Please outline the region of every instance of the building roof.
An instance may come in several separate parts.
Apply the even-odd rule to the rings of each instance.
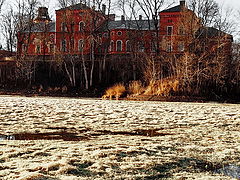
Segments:
[[[55,24],[57,23],[53,22],[45,23],[43,22],[37,22],[39,23],[34,23],[32,27],[31,25],[31,31],[29,27],[25,30],[22,32],[31,32],[29,31],[34,32],[56,32]]]
[[[92,9],[90,7],[85,4],[81,3],[77,3],[79,4],[72,5],[64,8],[62,8],[56,11],[67,10],[75,10],[88,9]]]
[[[227,37],[232,38],[232,35],[226,33],[213,27],[202,27],[197,31],[196,35],[199,37],[212,37],[210,38],[214,37],[218,37],[229,36]]]
[[[120,20],[116,21],[110,21],[108,24],[108,29],[112,30],[115,29],[125,29],[142,30],[153,30],[155,29],[154,22],[153,20],[147,21],[149,20]]]
[[[180,12],[181,10],[181,5],[177,5],[179,6],[175,6],[171,8],[161,11],[161,13],[164,12]]]

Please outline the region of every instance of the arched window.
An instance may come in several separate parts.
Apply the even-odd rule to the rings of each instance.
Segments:
[[[63,32],[67,32],[67,28],[66,23],[61,23],[61,31]]]
[[[109,51],[111,52],[114,51],[114,43],[113,39],[110,43]]]
[[[82,32],[84,31],[84,28],[85,24],[82,20],[79,24],[79,31]]]
[[[36,45],[35,49],[35,53],[38,54],[42,53],[41,52],[41,45]]]
[[[131,51],[131,45],[129,40],[127,40],[126,43],[126,51],[129,52]]]
[[[61,45],[61,51],[63,52],[67,52],[67,42],[64,38],[64,40],[62,40]]]
[[[81,38],[78,42],[78,50],[79,52],[83,52],[84,46],[84,40],[82,39]]]
[[[117,52],[121,52],[122,50],[122,41],[121,40],[117,40],[116,45],[116,50]]]
[[[22,44],[22,52],[25,53],[27,52],[27,46],[28,48],[27,44]]]
[[[55,45],[53,44],[49,44],[49,53],[54,53],[55,51]]]

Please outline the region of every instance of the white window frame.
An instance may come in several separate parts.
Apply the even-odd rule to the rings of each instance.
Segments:
[[[85,22],[84,21],[80,21],[79,24],[79,32],[83,32],[85,27]],[[80,25],[83,24],[83,26]]]
[[[131,47],[130,40],[127,40],[126,43],[126,52],[131,52]],[[129,47],[129,48],[128,49],[128,47]]]
[[[124,51],[123,50],[123,44],[122,40],[117,40],[116,43],[116,52],[120,52]],[[121,44],[121,50],[119,51],[118,48],[118,42],[122,43]]]
[[[173,34],[173,26],[167,26],[167,33],[168,36],[172,36]],[[168,29],[171,28],[171,34],[169,34],[169,30]]]
[[[84,40],[83,39],[80,39],[78,40],[78,50],[79,52],[83,52],[84,51]],[[81,47],[80,46],[81,45]],[[80,49],[80,48],[82,48]]]

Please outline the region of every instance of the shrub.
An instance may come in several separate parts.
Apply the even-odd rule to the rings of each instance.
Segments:
[[[126,90],[125,86],[121,83],[118,83],[111,87],[106,90],[104,96],[103,94],[102,99],[107,99],[108,97],[111,101],[113,96],[116,98],[117,101],[119,98]]]
[[[129,94],[136,95],[142,94],[143,93],[145,89],[142,84],[141,81],[131,81],[129,84],[128,88]]]

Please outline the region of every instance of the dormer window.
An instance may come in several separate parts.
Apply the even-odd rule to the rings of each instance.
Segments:
[[[79,31],[82,32],[84,31],[84,28],[85,24],[82,20],[79,24]]]

